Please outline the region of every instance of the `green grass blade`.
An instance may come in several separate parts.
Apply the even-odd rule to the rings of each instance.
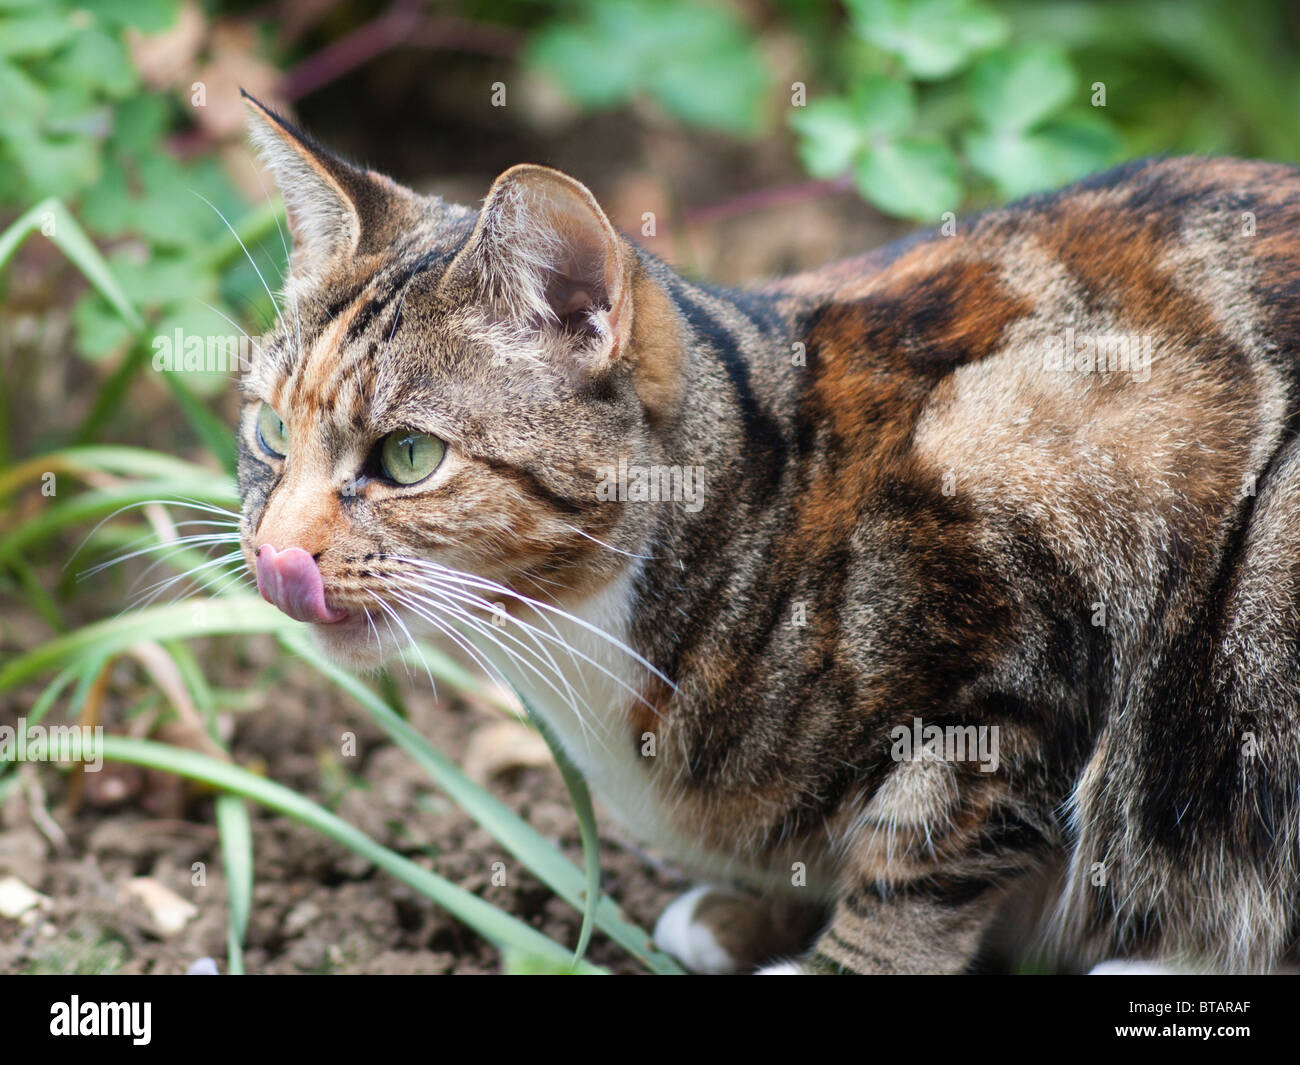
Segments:
[[[210,484],[223,483],[228,496],[225,501],[232,509],[238,507],[238,494],[234,482],[211,468],[161,452],[121,445],[93,445],[67,448],[44,453],[0,472],[0,497],[7,495],[26,482],[38,480],[47,472],[80,476],[92,471],[142,479],[179,480],[193,479]]]
[[[601,892],[601,873],[598,833],[592,799],[585,779],[563,749],[558,739],[542,717],[535,712],[520,692],[517,696],[548,746],[564,781],[578,820],[586,875],[586,886],[582,909],[583,918],[578,943],[575,949],[575,961],[584,957],[589,945]]]
[[[142,332],[145,326],[139,314],[114,277],[107,263],[88,236],[59,200],[52,197],[36,205],[17,220],[0,237],[0,269],[4,266],[24,240],[33,232],[42,231],[72,261],[134,331]]]
[[[182,507],[181,497],[217,504],[227,497],[223,479],[210,474],[203,480],[164,480],[132,483],[107,489],[82,492],[66,502],[56,502],[23,522],[0,539],[0,560],[8,559],[32,544],[43,542],[62,530],[111,515],[115,511],[132,505],[158,500]]]
[[[244,971],[242,950],[251,911],[254,866],[251,824],[247,807],[243,800],[233,795],[223,794],[216,799],[216,818],[219,831],[228,898],[228,972],[234,975],[242,975]]]
[[[250,595],[227,598],[192,600],[132,613],[92,624],[55,638],[7,662],[0,669],[0,693],[47,671],[55,670],[92,654],[114,654],[136,642],[152,640],[188,639],[196,636],[269,633],[284,631],[299,625],[259,598]]]
[[[99,437],[109,418],[122,407],[128,391],[137,376],[149,362],[152,350],[142,339],[138,339],[122,358],[119,364],[98,388],[91,408],[75,435],[75,442],[81,444],[91,443]]]
[[[589,878],[555,847],[482,786],[473,782],[359,679],[325,658],[312,646],[303,627],[257,597],[242,595],[190,601],[141,611],[96,623],[56,638],[0,666],[0,693],[37,676],[59,669],[86,657],[112,655],[139,641],[185,640],[196,636],[271,633],[362,704],[389,737],[427,771],[444,792],[561,897],[582,912],[592,894]],[[670,957],[655,949],[647,933],[626,919],[612,899],[600,894],[593,917],[594,925],[656,973],[677,974],[683,971]]]

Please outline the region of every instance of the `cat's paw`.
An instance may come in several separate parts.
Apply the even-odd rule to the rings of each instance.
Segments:
[[[1095,965],[1087,975],[1125,975],[1129,976],[1160,975],[1180,975],[1180,970],[1155,961],[1140,959],[1111,959]]]
[[[654,929],[655,942],[689,969],[701,973],[752,973],[766,965],[781,971],[781,960],[804,953],[826,919],[823,909],[802,899],[783,896],[762,897],[727,887],[699,886],[679,897],[665,909]]]
[[[756,970],[753,975],[804,975],[808,974],[806,970],[793,961],[779,961],[762,966]]]
[[[675,899],[663,912],[657,922],[653,934],[656,945],[675,958],[691,972],[710,974],[734,974],[742,971],[742,964],[720,944],[713,930],[697,912],[702,901],[719,890],[703,884],[687,892]]]

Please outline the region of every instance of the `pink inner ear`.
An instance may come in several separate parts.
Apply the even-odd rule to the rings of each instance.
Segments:
[[[322,576],[314,558],[303,549],[294,547],[278,552],[272,545],[266,544],[258,548],[256,572],[258,588],[263,598],[296,620],[310,623],[331,624],[344,620],[349,614],[327,606]]]

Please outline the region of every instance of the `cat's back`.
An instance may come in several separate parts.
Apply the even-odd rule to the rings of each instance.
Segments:
[[[797,400],[813,470],[803,507],[809,528],[831,538],[860,523],[882,497],[935,500],[929,511],[956,506],[1033,527],[1072,569],[1088,572],[1097,587],[1117,587],[1135,567],[1149,569],[1174,541],[1213,545],[1277,449],[1300,396],[1300,169],[1231,159],[1174,158],[1133,163],[1049,195],[1040,196],[766,288],[786,309],[808,357]]]
[[[785,301],[791,312],[862,299],[905,275],[925,274],[936,287],[918,295],[918,304],[947,285],[953,298],[970,293],[962,284],[962,266],[977,261],[1015,273],[1022,264],[1014,255],[1027,240],[1038,243],[1099,293],[1113,287],[1109,282],[1131,283],[1139,278],[1121,276],[1123,267],[1146,262],[1153,271],[1169,252],[1182,248],[1250,256],[1267,268],[1300,258],[1300,166],[1225,157],[1141,158],[1055,191],[1028,197],[1005,207],[966,217],[946,213],[939,225],[878,249],[761,285],[761,291]]]

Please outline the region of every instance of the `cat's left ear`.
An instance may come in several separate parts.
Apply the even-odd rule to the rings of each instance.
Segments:
[[[481,211],[474,232],[445,276],[444,286],[472,285],[494,314],[529,329],[545,330],[563,339],[571,354],[588,369],[599,369],[617,360],[627,350],[632,318],[628,270],[631,254],[590,191],[582,183],[554,169],[523,163],[506,171],[495,181]]]
[[[381,250],[392,232],[399,187],[384,177],[351,164],[326,149],[248,93],[244,92],[250,138],[273,175],[285,201],[287,217],[294,243],[292,266],[295,274],[317,274],[336,261],[362,253]]]

